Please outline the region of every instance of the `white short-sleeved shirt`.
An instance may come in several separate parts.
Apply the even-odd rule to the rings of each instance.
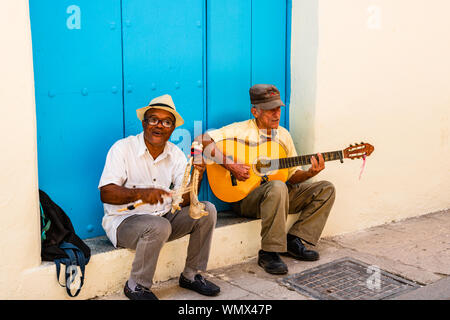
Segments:
[[[143,132],[135,136],[130,136],[116,142],[110,149],[107,155],[105,166],[98,186],[99,190],[104,185],[113,184],[130,188],[155,188],[162,189],[166,191],[175,190],[181,186],[187,162],[185,154],[175,145],[168,141],[163,152],[155,160],[151,155],[147,149],[145,144]],[[119,212],[117,211],[132,204],[115,205],[104,203],[104,216],[102,222],[102,226],[111,242],[116,248],[117,244],[116,231],[121,222],[131,215],[140,214],[162,215],[171,210],[172,198],[165,198],[164,204],[159,203],[154,205],[146,204],[136,207],[136,209]]]

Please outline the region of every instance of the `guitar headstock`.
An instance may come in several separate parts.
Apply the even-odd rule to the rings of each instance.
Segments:
[[[362,158],[364,156],[368,156],[374,151],[374,147],[370,144],[362,142],[359,144],[351,145],[343,150],[344,156],[344,158],[354,159],[358,158]]]

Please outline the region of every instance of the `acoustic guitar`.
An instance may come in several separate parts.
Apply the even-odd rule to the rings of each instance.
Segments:
[[[286,152],[284,147],[278,142],[274,140],[268,140],[261,143],[253,143],[236,138],[234,139],[226,139],[216,142],[217,147],[228,159],[251,166],[249,171],[250,177],[244,181],[239,181],[226,169],[221,165],[214,162],[208,163],[206,167],[208,180],[212,191],[217,198],[225,202],[234,202],[239,201],[246,197],[250,192],[266,181],[279,180],[286,182],[288,177],[288,168],[311,164],[311,157],[315,157],[318,162],[318,154],[314,154],[292,157],[286,157]],[[343,150],[327,152],[322,153],[324,161],[340,160],[342,164],[344,158],[353,159],[367,157],[374,151],[374,147],[370,144],[361,142],[360,144],[351,145]]]

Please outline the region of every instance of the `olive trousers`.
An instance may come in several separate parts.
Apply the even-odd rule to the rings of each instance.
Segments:
[[[210,251],[213,232],[217,221],[217,212],[215,206],[211,203],[206,201],[202,201],[208,214],[199,219],[194,220],[189,215],[189,206],[184,207],[179,211],[173,214],[169,212],[162,216],[157,216],[144,214],[131,216],[123,221],[119,226],[117,230],[117,236],[118,246],[135,250],[135,256],[132,265],[130,277],[137,283],[147,288],[151,288],[159,254],[163,246],[167,241],[171,241],[190,234],[185,266],[193,270],[206,271]]]
[[[261,249],[265,251],[274,252],[287,252],[287,233],[298,237],[312,245],[316,245],[322,232],[330,212],[335,199],[335,188],[329,181],[309,182],[304,182],[293,185],[288,185],[281,181],[276,180],[272,181],[268,181],[252,191],[249,195],[234,206],[235,211],[242,216],[261,219]],[[286,229],[287,215],[293,213],[300,213],[299,217],[288,231]]]

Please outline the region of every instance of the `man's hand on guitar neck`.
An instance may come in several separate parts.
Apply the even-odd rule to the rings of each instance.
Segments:
[[[322,154],[318,153],[317,157],[320,161],[317,161],[316,157],[311,157],[311,166],[308,171],[298,170],[296,171],[288,181],[291,184],[295,184],[306,181],[308,179],[313,177],[323,170],[325,167],[325,162]]]
[[[317,154],[319,161],[317,161],[315,156],[311,157],[311,167],[309,168],[308,173],[310,173],[312,177],[316,175],[325,168],[325,162],[322,154],[320,153]]]

